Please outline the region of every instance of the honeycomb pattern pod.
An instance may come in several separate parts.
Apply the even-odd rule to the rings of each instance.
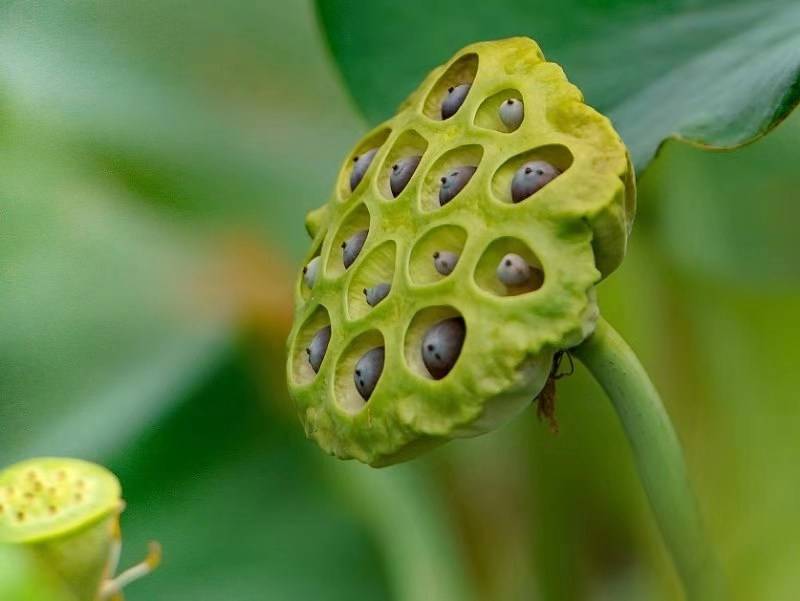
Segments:
[[[367,134],[345,160],[329,203],[307,215],[306,227],[313,240],[307,259],[322,258],[315,285],[310,290],[298,273],[294,326],[288,340],[287,379],[307,434],[329,453],[378,466],[400,462],[451,438],[477,435],[494,428],[532,402],[547,381],[555,352],[578,344],[592,332],[598,314],[593,287],[622,262],[635,208],[634,176],[627,151],[608,119],[583,103],[581,92],[568,82],[560,66],[545,60],[537,44],[526,37],[469,45],[429,75],[393,117]],[[463,318],[467,332],[457,360],[445,377],[433,378],[422,360],[421,344],[427,330],[453,316]],[[561,173],[528,198],[514,203],[510,188],[515,172],[532,161],[547,161]],[[377,347],[385,348],[382,372],[367,402],[360,396],[353,382],[353,368],[364,354]],[[498,263],[510,252],[526,261],[537,278],[526,286],[506,286],[496,278]],[[388,186],[393,164],[409,156],[423,157],[404,189],[395,198]],[[462,189],[444,205],[439,202],[439,186],[445,176],[464,166],[477,168]],[[318,373],[309,366],[306,349],[316,331],[330,325],[331,339]],[[342,265],[341,243],[365,228],[369,232],[359,255],[348,269]],[[349,180],[355,156],[378,149],[360,184],[351,192]],[[466,97],[453,115],[443,119],[441,106],[450,89],[470,83]],[[390,284],[390,293],[374,308],[365,304],[363,289],[382,283]],[[437,250],[459,256],[453,272],[441,274],[431,258]],[[522,120],[501,119],[500,108],[510,98],[525,104]]]

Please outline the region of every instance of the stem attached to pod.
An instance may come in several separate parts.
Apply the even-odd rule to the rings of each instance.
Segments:
[[[714,554],[705,537],[698,508],[690,486],[681,446],[656,389],[633,351],[613,328],[601,318],[593,335],[571,352],[584,363],[608,395],[620,419],[634,454],[637,469],[661,532],[682,581],[688,601],[718,601],[726,598],[724,579]]]

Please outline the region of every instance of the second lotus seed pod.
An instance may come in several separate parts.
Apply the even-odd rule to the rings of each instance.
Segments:
[[[462,84],[460,85],[448,88],[448,92],[441,104],[441,116],[443,120],[447,119],[455,114],[464,102],[471,87],[471,84]]]
[[[475,172],[477,168],[476,166],[460,166],[440,178],[441,186],[439,192],[439,200],[440,206],[443,206],[452,200],[464,187],[469,181]]]
[[[357,232],[341,244],[343,262],[345,269],[349,268],[360,254],[368,234],[368,230],[364,229]]]
[[[521,125],[524,115],[524,108],[521,100],[513,98],[509,98],[500,105],[499,112],[499,116],[503,124],[511,131],[515,130]]]
[[[424,364],[431,376],[435,379],[442,379],[452,370],[460,354],[466,332],[463,318],[455,317],[440,321],[429,329],[423,338],[421,351]]]
[[[303,278],[305,283],[309,288],[313,288],[316,281],[320,258],[319,256],[315,256],[303,269]]]
[[[380,303],[389,293],[392,286],[388,283],[381,283],[369,288],[364,288],[363,292],[368,304],[373,307]]]
[[[310,344],[306,350],[308,357],[308,361],[315,373],[318,373],[328,348],[331,336],[331,326],[329,325],[322,328],[315,333]]]
[[[520,202],[533,194],[560,175],[561,171],[546,161],[537,160],[528,162],[521,166],[517,171],[512,179],[511,188],[512,199],[514,203]]]
[[[422,157],[419,154],[414,156],[406,157],[397,161],[392,167],[392,172],[390,176],[390,187],[393,197],[397,197],[406,187],[417,168]]]
[[[432,254],[436,271],[440,274],[445,276],[450,274],[454,269],[458,261],[459,255],[455,253],[447,251],[437,251]]]
[[[382,373],[385,359],[385,347],[377,347],[372,349],[363,355],[356,364],[354,374],[354,382],[359,393],[365,401],[369,400],[373,392]]]
[[[502,258],[496,270],[497,277],[505,286],[520,286],[530,282],[532,275],[532,270],[524,258],[517,254],[509,253]]]
[[[354,164],[350,176],[350,187],[351,191],[354,191],[365,175],[378,149],[377,148],[373,148],[353,158]]]

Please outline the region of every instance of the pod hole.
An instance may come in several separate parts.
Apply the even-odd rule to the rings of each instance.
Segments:
[[[376,167],[381,148],[388,138],[391,132],[390,128],[383,128],[368,135],[358,144],[348,156],[340,171],[337,186],[337,195],[340,200],[345,200],[355,193],[369,188],[369,182],[373,180]],[[354,189],[350,186],[356,179],[358,182]]]
[[[467,234],[464,228],[454,225],[444,225],[432,228],[423,234],[415,244],[412,250],[409,265],[409,274],[412,281],[416,284],[430,284],[444,279],[457,268],[467,239]]]
[[[396,254],[396,243],[390,240],[381,244],[364,257],[350,282],[348,290],[348,307],[350,316],[354,319],[362,317],[386,301],[394,281]],[[371,301],[375,306],[370,305]]]
[[[318,373],[312,365],[312,357],[308,350],[321,351],[322,358],[319,362],[319,370],[323,370],[327,362],[327,353],[332,337],[332,331],[327,344],[318,344],[324,340],[323,330],[331,326],[328,312],[324,306],[320,305],[313,311],[300,328],[295,338],[292,354],[292,374],[295,384],[301,385],[311,383]],[[314,350],[311,345],[315,344]]]
[[[540,147],[517,155],[506,161],[496,172],[492,180],[492,190],[494,197],[505,203],[514,203],[512,192],[512,182],[516,173],[527,163],[538,161],[544,161],[554,167],[562,173],[552,181],[533,194],[522,200],[524,202],[536,197],[546,190],[552,189],[557,186],[558,181],[569,168],[573,161],[572,153],[563,145],[554,144]]]
[[[478,173],[474,169],[479,167],[483,154],[483,148],[478,145],[466,145],[447,151],[437,159],[427,173],[425,178],[420,196],[421,206],[422,211],[434,211],[457,201],[473,187]],[[451,185],[456,183],[456,188],[452,188],[448,196],[443,198],[441,194],[443,186]]]
[[[519,128],[524,118],[525,108],[520,91],[513,89],[506,89],[491,96],[483,101],[476,114],[475,121],[476,126],[509,134]]]
[[[435,380],[443,379],[457,366],[465,342],[467,327],[462,315],[452,306],[435,306],[423,309],[415,314],[406,332],[404,344],[404,353],[407,364],[412,371],[425,378]]]
[[[346,412],[352,414],[356,414],[364,408],[369,400],[373,398],[379,391],[380,381],[383,374],[383,365],[385,361],[385,355],[379,352],[373,353],[358,367],[361,373],[356,374],[357,364],[369,353],[377,349],[385,349],[384,337],[378,330],[370,330],[359,335],[349,344],[339,358],[336,369],[334,384],[335,399],[338,406]],[[362,394],[364,388],[371,390],[366,399]],[[364,386],[357,386],[357,377]]]
[[[476,77],[479,62],[478,55],[474,53],[469,53],[458,58],[448,67],[429,92],[423,104],[423,113],[428,117],[435,120],[443,120],[442,113],[442,104],[450,93],[450,89],[466,84],[472,86]],[[466,98],[455,113],[456,115],[470,99],[471,88],[466,96]]]
[[[544,272],[540,261],[532,249],[522,240],[512,237],[503,237],[493,241],[485,250],[478,262],[475,271],[475,279],[478,285],[485,290],[495,295],[505,297],[529,293],[539,289],[544,283]],[[520,277],[520,269],[524,274],[527,267],[527,277]],[[503,278],[508,282],[504,284]],[[498,270],[503,270],[499,275]]]
[[[370,214],[365,204],[360,203],[346,216],[333,237],[326,264],[326,273],[334,277],[342,274],[357,262],[366,243],[363,232],[369,232],[370,226]],[[345,265],[345,259],[352,261],[347,268]]]
[[[416,157],[423,157],[428,147],[428,141],[414,130],[407,130],[398,136],[387,155],[377,176],[378,187],[384,198],[392,200],[413,186],[416,179],[416,175],[419,170],[419,163],[415,163]],[[410,176],[405,179],[398,176],[399,171]]]

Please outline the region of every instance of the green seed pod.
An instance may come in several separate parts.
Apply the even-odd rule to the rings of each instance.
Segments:
[[[74,459],[42,458],[17,463],[0,472],[0,543],[24,546],[48,571],[53,573],[80,601],[99,601],[119,595],[121,587],[128,582],[153,570],[161,557],[156,547],[144,562],[119,576],[120,580],[112,579],[120,549],[119,516],[124,506],[119,483],[114,475],[100,466]]]
[[[367,148],[378,148],[370,168],[355,193],[342,184],[350,176],[350,159],[345,160],[330,201],[306,220],[314,238],[309,257],[320,255],[320,272],[311,291],[297,278],[295,322],[288,340],[287,379],[307,434],[329,453],[379,466],[402,461],[452,438],[476,435],[491,430],[529,405],[547,383],[555,353],[581,343],[594,329],[597,317],[594,286],[621,264],[635,207],[634,179],[626,149],[608,119],[583,103],[580,91],[567,81],[559,65],[545,61],[536,43],[524,37],[470,45],[432,72],[393,117],[360,139],[350,157]],[[538,161],[551,165],[560,174],[520,203],[512,192],[512,179],[526,164]],[[384,348],[379,379],[368,395],[354,375],[364,357],[376,348]],[[333,326],[326,359],[317,373],[309,366],[305,351],[316,331],[327,325]],[[477,167],[454,201],[440,205],[441,178],[464,166]],[[498,277],[498,268],[506,255],[514,255],[530,270],[526,283],[507,285]],[[369,231],[357,262],[345,271],[337,252],[340,244],[363,229]],[[402,193],[391,183],[392,167],[408,157],[419,157]],[[525,114],[512,136],[499,108],[510,98],[520,101]],[[363,290],[385,282],[393,291],[372,309],[365,303]],[[450,117],[442,120],[444,102],[460,85],[470,85]]]

